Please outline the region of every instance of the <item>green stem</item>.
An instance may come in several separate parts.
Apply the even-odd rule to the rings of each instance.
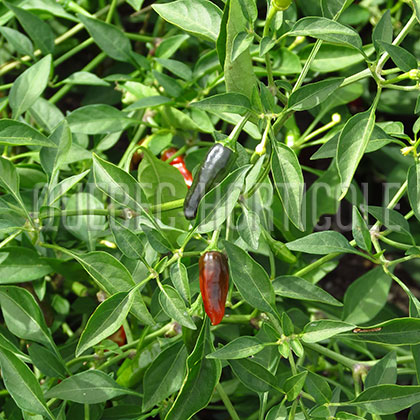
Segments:
[[[105,20],[106,23],[110,23],[112,19],[114,13],[117,6],[117,0],[112,0],[112,2],[111,4]]]
[[[90,405],[88,404],[84,404],[84,420],[90,420]]]
[[[94,42],[93,38],[88,38],[88,39],[84,41],[75,47],[71,49],[61,56],[55,60],[54,61],[54,66],[56,67],[58,66],[79,52],[83,50],[94,43]]]
[[[221,383],[216,384],[216,391],[217,391],[225,406],[232,420],[240,420],[240,418],[235,409],[223,387]]]
[[[156,37],[146,35],[131,33],[127,33],[127,31],[124,35],[129,39],[141,42],[154,42],[155,38]]]
[[[310,67],[318,52],[322,45],[323,41],[321,40],[317,40],[312,49],[310,54],[305,63],[304,67],[301,72],[298,79],[295,84],[292,90],[292,94],[293,93],[300,88],[303,83],[306,76],[309,71]]]
[[[288,420],[293,420],[295,419],[296,411],[298,403],[298,399],[295,399],[293,402],[289,413]]]
[[[306,347],[322,355],[331,359],[352,370],[353,370],[355,364],[364,363],[351,359],[325,347],[318,344],[308,343],[303,342],[304,347]]]
[[[91,61],[84,67],[83,67],[81,71],[89,71],[93,69],[98,65],[107,57],[106,53],[102,52]],[[64,86],[49,99],[49,100],[53,105],[57,102],[71,90],[73,86],[71,85],[67,85],[65,86]]]
[[[0,249],[6,245],[22,233],[23,229],[18,229],[18,230],[6,238],[1,242],[0,243]]]
[[[305,275],[317,268],[321,266],[325,263],[330,261],[340,256],[342,254],[338,253],[332,253],[327,255],[320,258],[314,262],[299,270],[292,275],[300,277]]]

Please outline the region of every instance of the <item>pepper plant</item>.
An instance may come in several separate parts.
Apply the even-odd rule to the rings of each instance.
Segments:
[[[276,420],[285,419],[418,419],[420,415],[420,317],[419,286],[420,230],[419,101],[420,0],[157,0],[11,0],[0,3],[0,310],[0,418],[9,420],[48,419]]]

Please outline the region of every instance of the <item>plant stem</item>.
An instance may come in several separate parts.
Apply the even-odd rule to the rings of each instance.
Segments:
[[[105,21],[106,23],[110,23],[112,19],[114,13],[117,6],[117,0],[112,0],[112,2],[108,11]]]
[[[107,57],[106,53],[102,52],[91,61],[84,67],[83,67],[81,71],[89,71],[93,69],[98,65]],[[71,90],[73,86],[71,85],[67,85],[65,86],[64,86],[49,99],[49,100],[53,105],[57,102]]]
[[[71,49],[61,56],[55,60],[54,61],[54,66],[56,67],[63,63],[76,54],[94,43],[94,42],[93,38],[89,38],[84,41],[75,47]]]
[[[276,89],[276,87],[274,83],[273,73],[272,72],[272,66],[269,52],[268,51],[265,55],[265,59],[267,75],[268,83],[269,88],[275,93]],[[265,24],[263,32],[263,37],[268,37],[270,29],[271,23],[273,20],[277,12],[276,8],[272,6],[270,6],[265,23]]]
[[[417,14],[413,13],[406,25],[404,27],[395,39],[392,44],[398,46],[405,38],[410,32],[417,22],[416,15]],[[379,76],[381,74],[383,67],[387,61],[390,57],[389,53],[385,51],[379,60],[376,68],[376,72]]]
[[[322,355],[331,359],[352,370],[353,370],[355,364],[363,364],[363,362],[360,362],[342,355],[321,345],[313,343],[307,343],[303,342],[304,347],[306,347]]]
[[[216,384],[216,391],[217,391],[225,406],[232,420],[240,420],[240,418],[230,400],[221,383]]]

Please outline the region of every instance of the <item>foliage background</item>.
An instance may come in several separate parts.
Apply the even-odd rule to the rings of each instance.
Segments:
[[[420,401],[418,268],[419,264],[420,172],[418,164],[420,17],[420,0],[296,1],[283,11],[289,1],[215,0],[141,1],[80,1],[25,0],[0,3],[0,148],[0,303],[2,314],[0,330],[0,417],[6,419],[256,419],[417,419]],[[228,177],[207,195],[191,225],[183,216],[182,205],[187,189],[181,174],[158,156],[169,146],[178,147],[193,175],[213,141],[235,141],[238,158]],[[198,282],[198,258],[209,247],[228,253],[231,279],[225,318],[219,326],[211,326],[203,311]],[[123,325],[126,337],[124,342],[108,338]],[[132,160],[143,154],[138,168]]]

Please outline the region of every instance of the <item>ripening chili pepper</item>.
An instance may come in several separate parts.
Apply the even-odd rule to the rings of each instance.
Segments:
[[[126,335],[123,326],[121,326],[115,333],[108,337],[108,339],[114,342],[119,346],[124,346],[122,345],[126,344]]]
[[[229,286],[229,274],[227,258],[224,254],[216,251],[210,251],[203,254],[199,260],[199,272],[200,288],[205,310],[213,325],[219,324],[223,318],[225,310],[225,304]]]
[[[184,214],[186,218],[190,220],[195,218],[200,201],[209,190],[224,178],[230,167],[236,158],[235,154],[230,148],[226,147],[219,143],[217,143],[210,148],[203,161],[184,202]]]
[[[275,8],[280,11],[284,11],[284,10],[288,9],[292,2],[292,0],[272,0],[272,3]]]
[[[170,161],[170,165],[171,165],[178,169],[178,170],[184,178],[186,185],[190,188],[193,182],[192,175],[191,173],[186,167],[183,154]],[[168,149],[162,153],[161,158],[164,162],[165,161],[172,157],[177,151],[178,150],[174,148],[170,148]]]
[[[136,150],[132,156],[130,163],[130,171],[133,171],[137,169],[140,163],[143,158],[143,154],[141,151],[137,150]],[[146,138],[144,138],[138,142],[137,145],[142,145]]]

